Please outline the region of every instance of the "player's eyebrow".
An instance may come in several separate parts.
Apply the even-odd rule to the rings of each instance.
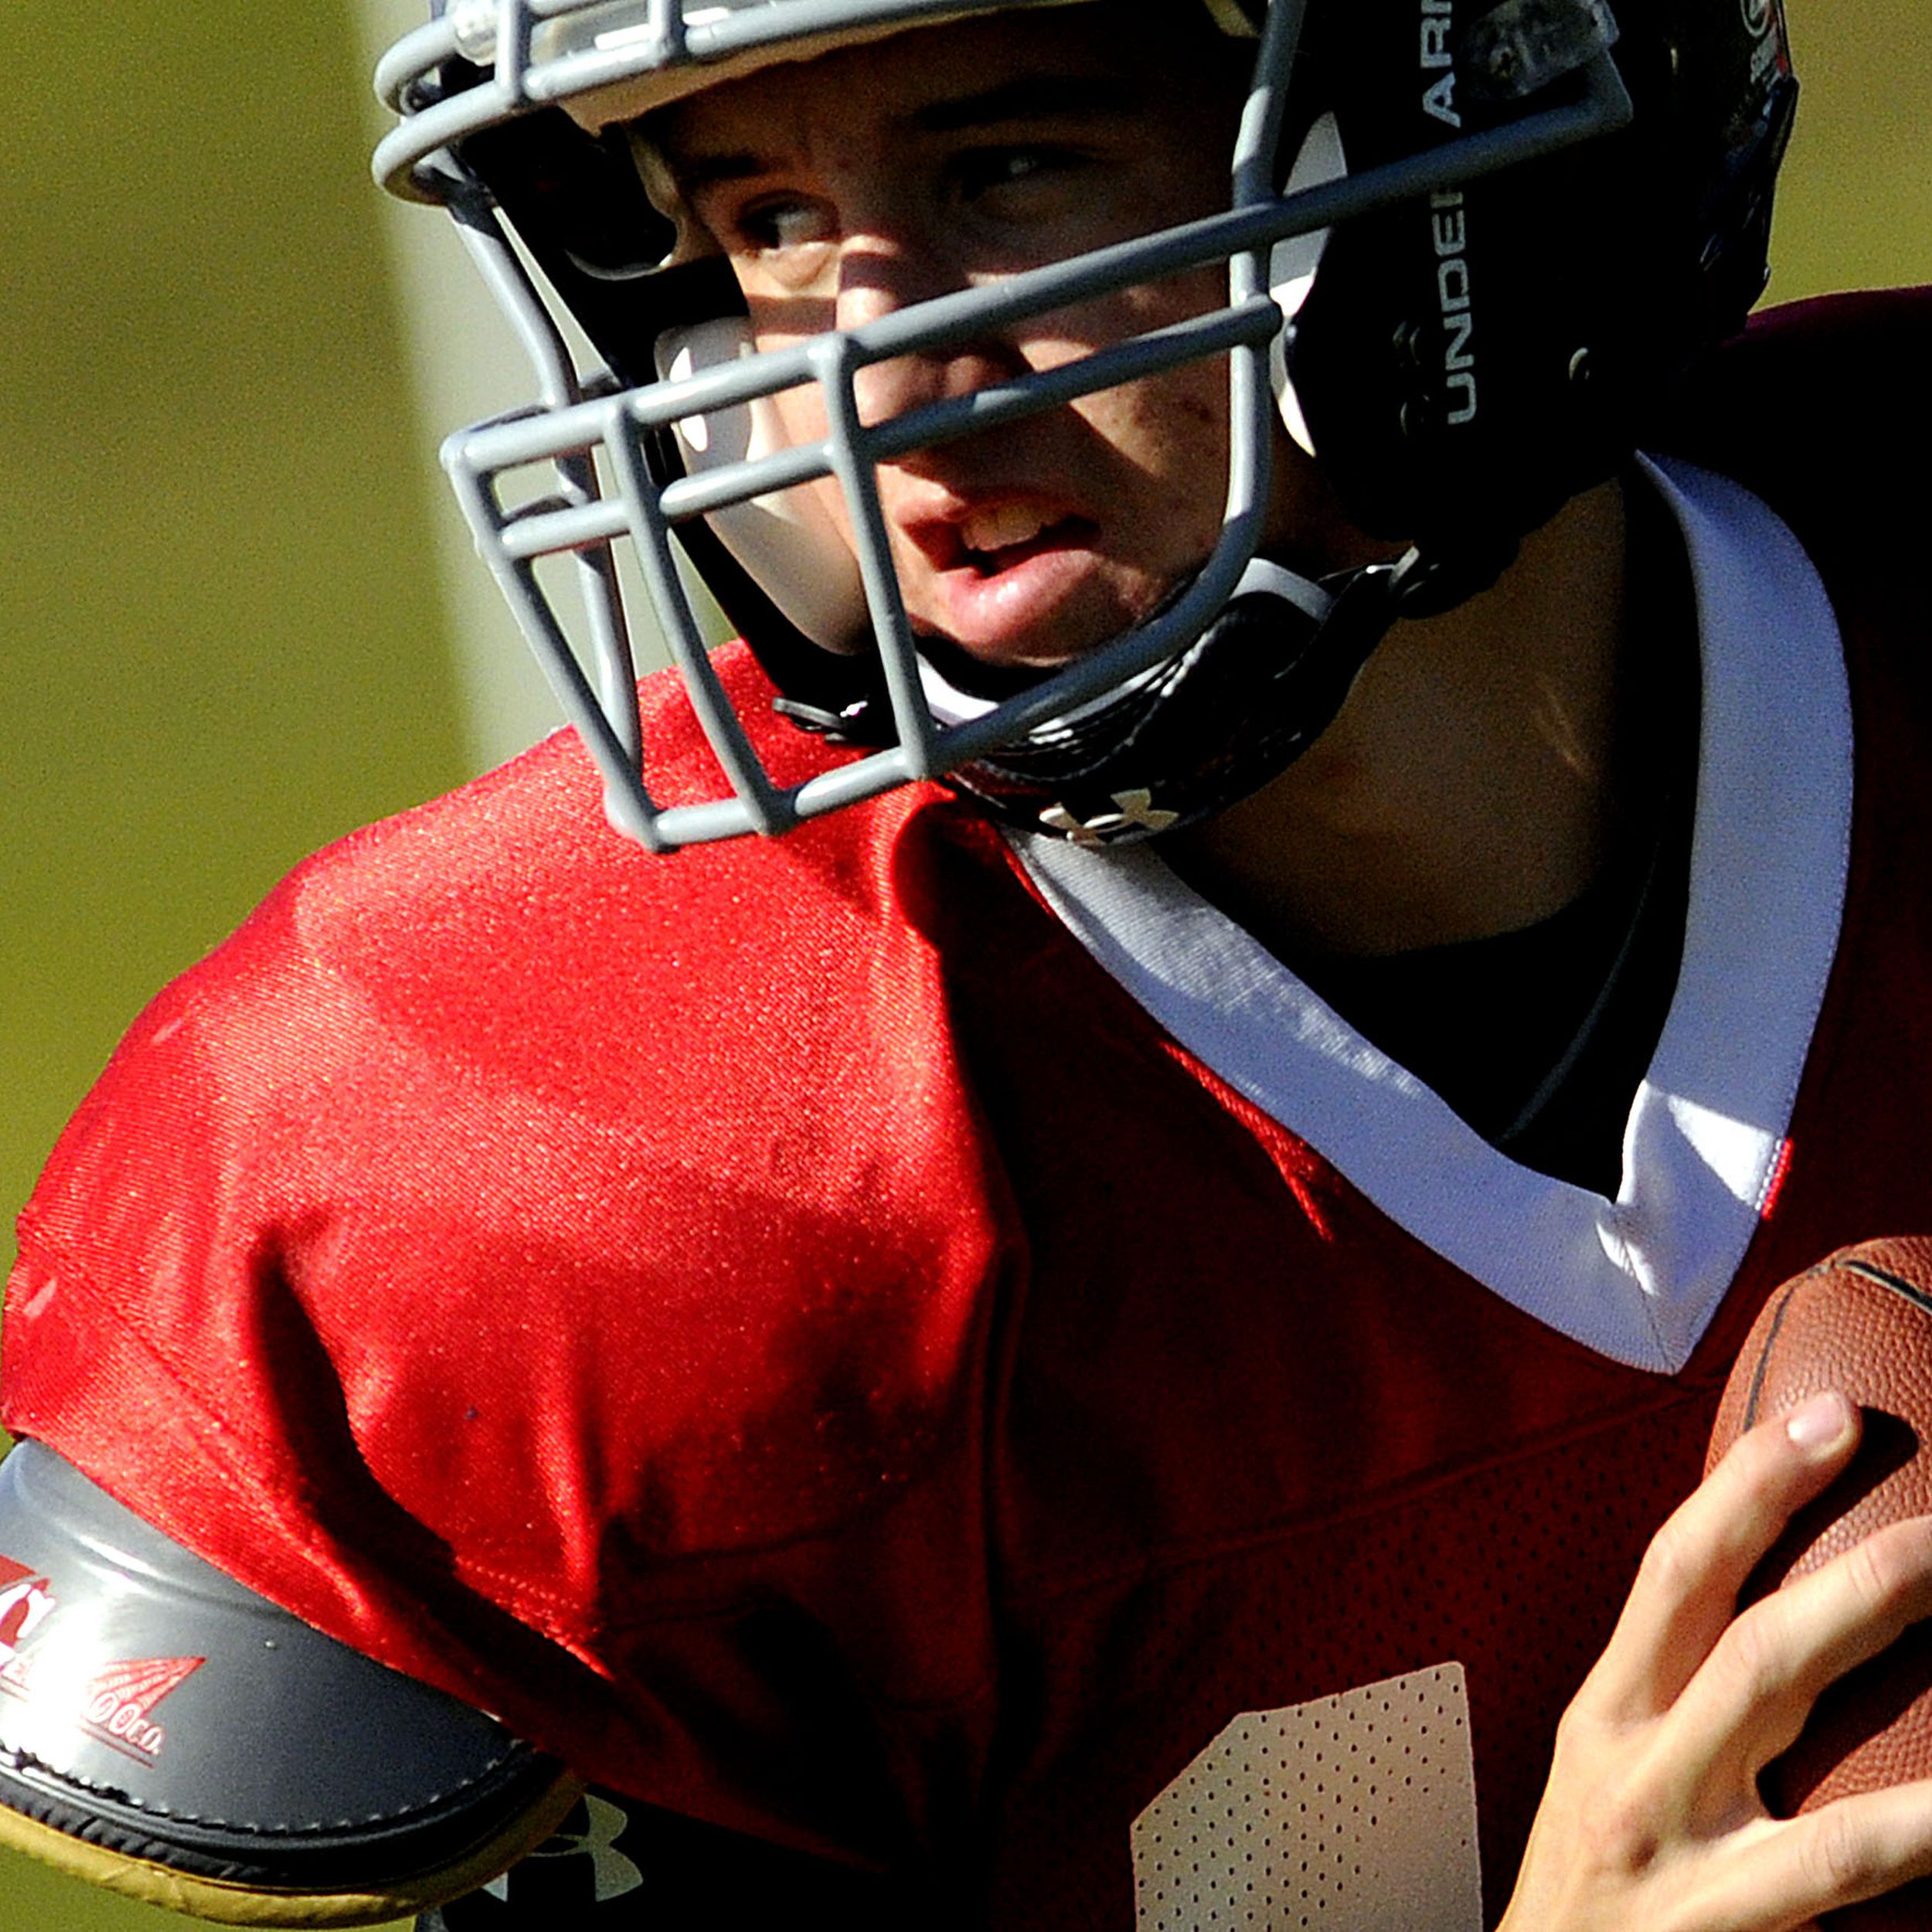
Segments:
[[[752,179],[766,171],[767,163],[748,150],[695,157],[682,155],[667,143],[662,145],[663,158],[679,191],[689,197],[717,182]]]
[[[961,131],[1016,121],[1106,117],[1129,112],[1142,104],[1143,91],[1121,77],[1032,75],[959,98],[934,103],[913,113],[911,124],[922,131],[939,133]]]
[[[1143,104],[1144,90],[1124,80],[1107,77],[1034,75],[915,110],[907,124],[919,132],[944,134],[1030,121],[1105,118],[1130,113]],[[756,178],[770,165],[765,158],[750,149],[693,155],[679,153],[673,141],[660,138],[661,149],[682,192],[690,196],[718,182]]]

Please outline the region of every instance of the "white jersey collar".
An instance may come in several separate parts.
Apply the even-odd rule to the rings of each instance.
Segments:
[[[1701,737],[1685,947],[1673,1004],[1624,1130],[1622,1185],[1614,1202],[1517,1165],[1488,1145],[1429,1088],[1365,1039],[1249,935],[1181,882],[1149,845],[1095,851],[1022,834],[1014,842],[1033,880],[1070,930],[1173,1038],[1224,1080],[1325,1157],[1396,1224],[1522,1311],[1604,1355],[1647,1370],[1674,1372],[1690,1355],[1735,1274],[1778,1176],[1794,1099],[1838,940],[1851,834],[1852,746],[1849,698],[1836,621],[1815,569],[1784,523],[1738,485],[1685,464],[1645,463],[1685,539],[1697,603],[1702,654]]]

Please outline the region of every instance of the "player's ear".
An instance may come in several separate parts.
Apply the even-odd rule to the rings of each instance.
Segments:
[[[0,1464],[0,1843],[139,1900],[224,1923],[311,1927],[369,1924],[409,1917],[485,1884],[547,1836],[579,1790],[560,1764],[517,1740],[488,1716],[359,1655],[247,1590],[133,1515],[52,1451],[28,1441]]]

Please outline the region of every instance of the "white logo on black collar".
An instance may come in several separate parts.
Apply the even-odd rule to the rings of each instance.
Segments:
[[[1040,822],[1076,845],[1100,845],[1128,831],[1159,832],[1176,823],[1178,813],[1154,808],[1149,789],[1137,788],[1112,794],[1115,809],[1082,821],[1061,804],[1053,806],[1039,813]]]

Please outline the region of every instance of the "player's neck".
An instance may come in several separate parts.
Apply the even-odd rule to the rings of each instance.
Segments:
[[[1524,544],[1522,556],[1492,590],[1442,617],[1400,624],[1372,658],[1336,723],[1304,758],[1262,792],[1177,842],[1168,854],[1185,876],[1277,953],[1387,954],[1488,936],[1536,923],[1573,900],[1609,859],[1621,832],[1619,775],[1631,761],[1619,670],[1624,661],[1625,523],[1621,488],[1611,482],[1577,499]]]

